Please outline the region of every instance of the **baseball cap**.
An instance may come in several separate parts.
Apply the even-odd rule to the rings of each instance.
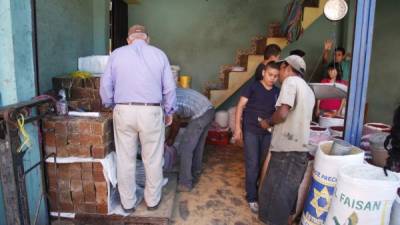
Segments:
[[[280,61],[278,61],[278,63],[285,62],[289,64],[292,68],[299,72],[303,75],[305,74],[306,70],[306,64],[303,58],[297,55],[291,55]]]
[[[143,25],[137,25],[139,24],[135,25],[134,25],[130,27],[128,32],[128,36],[135,33],[142,33],[147,34],[146,29]]]

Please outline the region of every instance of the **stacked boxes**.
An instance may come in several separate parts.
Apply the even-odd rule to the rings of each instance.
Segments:
[[[114,150],[113,132],[112,125],[112,116],[109,114],[103,114],[98,118],[64,117],[58,116],[48,117],[43,120],[43,133],[45,150],[46,154],[52,153],[56,153],[57,157],[57,163],[51,162],[46,163],[47,186],[50,198],[50,207],[51,211],[69,212],[78,213],[101,213],[106,214],[108,210],[107,205],[108,193],[106,180],[103,174],[103,167],[99,160],[105,158],[107,154]],[[65,163],[66,157],[79,157],[73,162]]]

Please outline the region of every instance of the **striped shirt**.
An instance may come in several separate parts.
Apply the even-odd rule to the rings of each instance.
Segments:
[[[196,91],[192,89],[188,89],[178,88],[176,90],[177,103],[176,101],[176,109],[175,114],[183,118],[189,118],[194,119],[198,118],[203,115],[206,111],[213,108],[213,107],[210,101],[203,95]]]

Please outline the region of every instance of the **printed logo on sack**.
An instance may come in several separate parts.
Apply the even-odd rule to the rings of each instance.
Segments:
[[[314,171],[312,182],[308,195],[304,212],[302,219],[302,223],[308,225],[320,225],[324,224],[331,201],[331,198],[334,192],[334,188],[336,183],[336,177],[329,177],[321,174],[317,171]]]

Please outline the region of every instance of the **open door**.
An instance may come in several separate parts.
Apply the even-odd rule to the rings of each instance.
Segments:
[[[112,50],[113,50],[119,47],[126,45],[126,41],[128,30],[128,6],[126,2],[122,0],[112,0],[111,19],[111,32],[112,46]]]

